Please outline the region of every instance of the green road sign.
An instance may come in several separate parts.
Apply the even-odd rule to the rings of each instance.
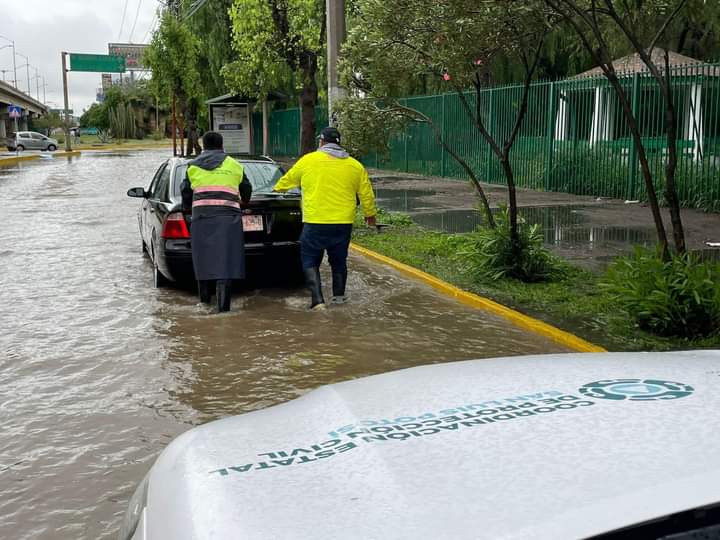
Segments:
[[[92,54],[82,54],[70,53],[70,71],[90,72],[123,73],[126,71],[125,58],[120,56]]]

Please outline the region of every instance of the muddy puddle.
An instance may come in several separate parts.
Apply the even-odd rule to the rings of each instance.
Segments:
[[[405,213],[436,209],[438,206],[426,198],[435,195],[435,191],[431,190],[400,190],[377,188],[374,190],[378,205],[388,211],[407,212]]]

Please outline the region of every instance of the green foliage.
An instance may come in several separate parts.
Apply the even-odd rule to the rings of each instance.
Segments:
[[[199,9],[187,18],[187,25],[199,41],[197,69],[200,75],[200,84],[204,95],[208,97],[215,97],[227,93],[228,89],[221,70],[227,64],[237,59],[232,47],[232,28],[229,14],[229,10],[232,4],[232,0],[206,0]],[[183,13],[189,13],[189,9],[198,2],[194,0],[183,0]]]
[[[94,127],[100,129],[107,129],[109,125],[108,109],[105,104],[93,103],[82,115],[80,119],[80,127]]]
[[[488,278],[494,280],[509,278],[517,279],[526,282],[535,282],[555,279],[562,274],[562,266],[559,260],[543,246],[543,237],[538,224],[530,225],[520,221],[518,225],[519,245],[515,250],[511,239],[509,212],[504,208],[496,217],[496,228],[480,227],[474,232],[466,236],[462,246],[458,252],[459,259],[465,263],[470,273],[481,278]]]
[[[376,223],[380,225],[384,225],[396,227],[408,227],[414,224],[411,218],[408,214],[397,212],[391,212],[378,207],[376,217]],[[358,207],[354,222],[354,227],[365,227],[364,216]]]
[[[288,87],[303,88],[302,62],[308,53],[321,56],[324,50],[323,30],[325,2],[320,0],[233,0],[229,13],[232,26],[232,44],[238,58],[224,67],[222,71],[230,88],[239,93],[253,96],[262,97],[270,91]]]
[[[115,138],[124,139],[128,139],[135,138],[137,134],[137,123],[136,118],[131,106],[123,103],[119,103],[108,111],[110,130]]]
[[[80,126],[97,128],[106,131],[111,129],[111,120],[113,115],[117,116],[118,107],[123,107],[123,115],[128,115],[131,111],[135,118],[135,128],[131,137],[141,137],[144,133],[146,124],[156,105],[155,99],[152,95],[146,81],[139,81],[132,84],[114,86],[106,91],[104,101],[100,103],[93,103],[83,114],[80,119]],[[117,129],[117,117],[115,117],[116,124],[113,129]],[[129,125],[129,118],[125,123]]]
[[[64,120],[61,115],[57,112],[50,112],[45,115],[38,118],[34,118],[31,120],[33,129],[37,129],[46,130],[50,132],[55,128],[62,127],[64,124]]]
[[[336,103],[334,109],[337,116],[338,127],[343,135],[343,146],[354,156],[358,158],[375,152],[382,156],[388,156],[390,149],[389,145],[392,135],[398,133],[407,126],[409,120],[407,116],[390,107],[384,107],[371,99],[352,97],[348,97]]]
[[[664,262],[657,253],[637,248],[633,256],[618,259],[609,269],[601,285],[636,322],[640,327],[662,336],[676,336],[688,338],[716,335],[720,332],[720,266],[716,263],[702,263],[693,254],[672,255],[670,260]]]
[[[200,96],[200,77],[197,67],[198,59],[199,41],[193,34],[186,24],[177,19],[169,10],[165,10],[162,15],[158,29],[154,32],[152,40],[145,52],[143,62],[152,72],[151,86],[154,95],[168,96],[173,93],[183,97],[191,98]]]

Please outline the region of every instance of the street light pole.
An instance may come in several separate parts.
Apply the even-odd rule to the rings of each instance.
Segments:
[[[13,50],[13,64],[14,78],[13,80],[15,88],[18,89],[17,72],[16,61],[15,42],[4,36],[0,35],[0,38],[5,39],[5,40],[10,42]]]
[[[65,137],[65,149],[69,152],[72,150],[70,141],[69,130],[70,123],[69,112],[68,84],[67,81],[67,71],[66,58],[67,52],[61,52],[62,68],[63,83],[65,123],[64,129]]]
[[[39,82],[40,78],[39,71],[37,67],[32,67],[35,71],[35,76],[34,78],[36,82],[36,98],[38,102],[40,101],[39,96],[39,87],[40,89]]]
[[[30,65],[29,62],[29,58],[21,53],[17,53],[17,55],[22,57],[26,59],[26,63],[22,66],[19,67],[26,67],[27,79],[27,87],[28,91],[27,92],[29,96],[30,94],[30,78],[29,69]]]

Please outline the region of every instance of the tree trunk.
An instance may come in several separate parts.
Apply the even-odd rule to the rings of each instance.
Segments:
[[[509,152],[506,152],[500,161],[507,184],[508,191],[510,228],[511,248],[516,261],[519,262],[521,255],[521,250],[520,239],[518,229],[518,213],[516,193],[516,189],[512,167],[509,160]]]
[[[201,152],[201,148],[198,141],[197,116],[197,100],[192,99],[189,105],[187,115],[187,128],[188,132],[186,156],[199,155]]]
[[[172,116],[171,127],[173,146],[173,156],[177,156],[177,116],[176,95],[177,94],[173,93],[172,98]]]
[[[637,120],[632,110],[632,107],[623,88],[614,72],[605,73],[605,74],[621,104],[633,142],[637,151],[642,174],[650,206],[663,259],[667,260],[669,256],[667,236],[662,217],[648,161]]]
[[[317,55],[309,51],[305,51],[301,54],[300,65],[302,71],[303,85],[300,97],[301,119],[301,129],[300,152],[300,156],[313,151],[317,148],[317,143],[315,137],[316,130],[315,113],[315,107],[318,95],[318,88],[316,79],[317,67]]]
[[[666,57],[666,128],[668,152],[668,159],[666,165],[666,181],[665,198],[669,208],[673,230],[673,237],[676,251],[681,254],[686,252],[684,232],[680,212],[680,206],[675,183],[675,176],[677,165],[677,135],[676,114],[671,83],[671,75]]]

